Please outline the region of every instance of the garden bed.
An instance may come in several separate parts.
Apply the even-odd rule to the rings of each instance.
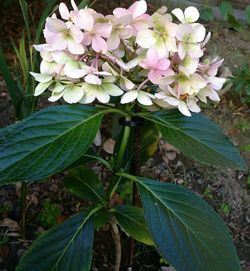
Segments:
[[[242,266],[243,270],[250,270],[250,230],[249,226],[250,218],[250,204],[249,187],[247,183],[247,175],[240,172],[201,165],[180,154],[165,142],[161,140],[160,145],[153,158],[148,161],[142,168],[143,176],[158,179],[167,182],[174,182],[182,185],[194,191],[209,202],[220,214],[226,222],[232,234]],[[70,195],[62,185],[62,173],[52,177],[48,183],[28,184],[27,235],[25,239],[21,238],[18,223],[20,219],[20,210],[19,203],[20,185],[9,185],[0,188],[0,195],[1,217],[0,226],[3,238],[0,253],[0,270],[13,271],[19,259],[35,237],[45,230],[46,226],[39,216],[44,210],[44,203],[47,201],[51,203],[52,215],[56,216],[55,223],[59,223],[81,208],[83,203],[76,198]],[[237,96],[233,95],[234,90],[230,89],[227,93],[223,94],[221,103],[217,105],[210,104],[203,109],[206,114],[223,128],[225,132],[242,151],[242,154],[250,167],[250,153],[249,149],[250,127],[250,109],[245,105],[240,103]],[[250,47],[248,33],[241,33],[228,29],[220,22],[214,22],[207,25],[214,31],[210,45],[210,54],[216,53],[225,58],[225,65],[231,70],[235,64],[241,64],[246,60],[250,61]],[[114,248],[111,239],[109,228],[102,228],[96,236],[94,252],[93,270],[107,271],[112,269],[114,261]],[[135,270],[159,270],[160,266],[165,265],[160,263],[160,258],[153,249],[138,244],[136,258],[135,257],[136,266]],[[0,76],[0,128],[14,122],[13,109],[3,81]],[[17,41],[22,28],[19,20],[13,21],[8,11],[0,11],[3,21],[4,37],[11,36]],[[126,6],[133,1],[97,1],[94,7],[98,10],[107,13],[118,5]],[[1,37],[1,41],[7,50],[9,62],[14,60],[9,41]],[[104,176],[104,168],[95,162],[92,166],[100,176]],[[126,271],[126,237],[124,233],[123,237],[125,241],[123,265]],[[38,105],[40,109],[50,104],[43,97]],[[20,10],[16,7],[11,12],[15,13],[16,18],[21,18]],[[151,10],[156,10],[157,3],[153,2],[148,4]],[[109,126],[103,126],[102,131],[108,136]],[[40,7],[39,1],[33,1],[32,5],[36,8]],[[122,199],[117,195],[114,201],[118,203]]]

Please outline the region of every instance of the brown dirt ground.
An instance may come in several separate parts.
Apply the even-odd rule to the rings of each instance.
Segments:
[[[250,270],[250,231],[249,227],[250,215],[249,211],[250,203],[249,191],[246,182],[247,175],[240,172],[204,166],[178,154],[166,164],[166,157],[169,158],[169,148],[162,142],[162,146],[144,168],[143,173],[146,177],[158,178],[164,181],[170,181],[168,176],[172,176],[171,180],[182,184],[196,192],[208,201],[222,216],[231,231],[244,270]],[[232,89],[223,96],[221,103],[217,105],[210,104],[203,110],[207,115],[222,127],[226,134],[230,136],[235,144],[242,150],[242,154],[250,166],[250,151],[243,151],[245,146],[249,145],[250,131],[249,125],[242,127],[241,122],[250,124],[250,111],[248,107],[240,104],[232,94]],[[220,21],[207,24],[213,33],[209,49],[211,55],[216,53],[225,58],[225,64],[230,70],[234,65],[247,61],[250,65],[250,53],[249,32],[239,33],[229,29]],[[49,184],[30,184],[28,196],[30,204],[28,212],[31,216],[30,222],[35,218],[41,207],[42,202],[47,198],[61,207],[64,216],[68,216],[79,208],[79,202],[64,190],[60,181],[61,174],[53,177]],[[6,56],[11,65],[14,66],[15,60],[10,44],[10,37],[17,41],[23,28],[21,13],[17,5],[10,8],[0,8],[1,23],[0,40],[1,45],[5,48]],[[98,233],[95,243],[94,260],[93,270],[111,270],[114,259],[112,254],[113,246],[110,242],[111,237],[104,231]],[[0,128],[14,122],[13,110],[10,99],[7,94],[5,85],[0,75]],[[7,214],[1,214],[17,221],[20,219],[17,199],[19,195],[18,188],[11,186],[0,189],[0,204],[2,205],[8,202],[13,205],[12,211]],[[157,270],[159,263],[159,258],[155,256],[155,252],[138,245],[138,256],[136,260],[138,270]],[[20,249],[20,245],[17,249],[12,247],[0,247],[0,268],[6,268],[10,271],[14,269],[12,262],[19,260],[16,254]],[[107,13],[118,5],[125,6],[134,1],[104,1],[97,1],[94,7],[98,10]],[[32,10],[35,14],[35,18],[39,17],[43,6],[40,1],[30,1]],[[154,10],[159,1],[151,1],[149,4],[150,10]],[[32,232],[37,229],[37,224],[30,226]],[[44,101],[40,103],[42,107],[48,103]],[[126,246],[122,249],[126,250]]]

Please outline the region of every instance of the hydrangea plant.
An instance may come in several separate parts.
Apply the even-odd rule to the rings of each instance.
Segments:
[[[183,11],[178,8],[169,12],[165,6],[151,15],[147,14],[147,4],[145,0],[135,2],[128,8],[116,8],[111,15],[103,15],[90,8],[79,9],[73,0],[71,11],[64,3],[60,3],[58,12],[47,18],[44,30],[45,44],[33,45],[41,56],[40,73],[30,73],[38,83],[34,95],[39,96],[45,92],[49,94],[49,102],[61,101],[63,105],[51,106],[36,113],[20,122],[0,130],[0,183],[5,184],[18,181],[31,182],[39,182],[56,173],[65,171],[64,185],[76,196],[91,203],[88,207],[47,232],[36,241],[21,260],[16,271],[46,271],[59,270],[86,271],[91,269],[94,230],[107,223],[111,225],[116,245],[119,238],[118,226],[135,240],[155,247],[163,257],[179,271],[240,271],[239,261],[228,230],[223,221],[207,203],[198,196],[179,185],[148,179],[141,177],[138,164],[145,162],[154,152],[160,134],[164,139],[190,157],[206,164],[231,168],[245,171],[247,167],[236,148],[216,125],[200,113],[200,103],[207,103],[207,99],[218,102],[220,99],[217,91],[221,89],[226,79],[216,75],[224,60],[217,57],[212,59],[206,53],[206,47],[211,35],[202,24],[198,23],[199,13],[195,7],[188,7]],[[92,144],[98,135],[101,123],[105,114],[115,115],[114,120],[119,120],[121,131],[116,139],[115,149],[111,158],[106,160],[93,151]],[[90,161],[97,161],[103,164],[110,173],[109,187],[104,189],[103,185],[93,170],[86,168],[83,164]],[[114,204],[113,195],[120,192],[125,184],[130,186],[131,196],[124,199],[124,204]],[[119,243],[117,247],[115,270],[119,270],[120,264]]]

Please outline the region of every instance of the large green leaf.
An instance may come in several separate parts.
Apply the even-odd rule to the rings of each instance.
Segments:
[[[18,180],[38,180],[49,176],[57,172],[59,172],[79,158],[89,147],[93,141],[99,127],[104,112],[94,107],[78,105],[67,105],[63,106],[57,106],[49,107],[32,115],[26,119],[9,128],[4,128],[2,132],[0,129],[0,183],[3,184],[12,182]]]
[[[98,178],[93,170],[85,167],[80,166],[76,168],[69,171],[67,176],[65,177],[63,181],[66,188],[73,194],[79,197],[84,200],[103,201],[105,194],[103,186],[101,182]]]
[[[21,260],[16,270],[17,271],[89,271],[91,266],[94,229],[93,217],[91,213],[87,215],[80,213],[70,218],[61,224],[51,229],[40,237],[31,247]]]
[[[247,170],[247,166],[237,150],[232,143],[223,133],[221,129],[206,117],[201,114],[193,113],[191,118],[183,115],[176,110],[169,110],[167,111],[161,111],[148,114],[143,114],[144,117],[153,120],[156,124],[164,139],[187,155],[194,159],[198,160],[204,163],[212,165],[232,168],[240,170]]]
[[[149,230],[156,246],[164,257],[179,271],[236,271],[240,271],[240,267],[236,252],[227,228],[223,221],[215,211],[203,200],[192,192],[177,185],[169,183],[163,183],[152,180],[122,174],[137,182],[141,198],[146,222]]]
[[[116,218],[116,219],[119,224],[125,231],[128,234],[134,239],[140,242],[144,243],[148,245],[153,245],[153,242],[151,237],[148,231],[145,221],[142,208],[132,206],[128,205],[117,205],[116,207],[111,210]]]

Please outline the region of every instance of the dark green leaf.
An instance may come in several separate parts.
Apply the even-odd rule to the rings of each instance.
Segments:
[[[93,217],[89,214],[85,215],[81,213],[70,218],[61,224],[51,229],[40,237],[31,247],[21,260],[19,265],[15,271],[89,271],[91,266],[94,229]]]
[[[24,0],[19,0],[19,2],[22,12],[23,17],[25,24],[25,28],[27,35],[29,45],[30,43],[31,45],[31,32],[30,27],[29,12],[29,8],[27,2]]]
[[[84,164],[93,162],[97,160],[96,158],[95,160],[96,155],[98,158],[98,153],[96,153],[94,149],[91,147],[85,152],[87,153],[82,154],[79,158],[67,167],[66,170],[71,169]]]
[[[159,132],[156,126],[153,122],[147,121],[146,120],[144,124],[141,128],[141,137],[140,141],[141,147],[141,164],[143,164],[150,158],[151,158],[157,149],[159,141]]]
[[[250,24],[250,5],[248,5],[245,10],[245,12],[248,24]]]
[[[208,7],[201,9],[200,12],[200,17],[205,21],[210,21],[214,19],[214,16],[212,8]]]
[[[94,139],[101,122],[104,112],[94,107],[79,105],[66,105],[64,106],[57,106],[49,107],[41,111],[34,114],[21,122],[17,123],[14,127],[12,125],[9,130],[5,128],[0,134],[1,141],[0,146],[0,183],[3,184],[12,182],[16,180],[25,180],[29,181],[42,179],[62,170],[79,158],[90,146]]]
[[[4,54],[1,47],[0,48],[0,72],[2,75],[7,87],[8,92],[11,98],[15,111],[17,118],[19,118],[19,113],[17,109],[19,106],[20,101],[23,97],[23,95],[16,82],[13,78],[11,74],[5,59]]]
[[[238,151],[233,145],[231,141],[224,135],[221,129],[206,117],[201,114],[193,113],[191,118],[183,115],[176,110],[169,110],[167,111],[162,111],[151,113],[143,116],[147,118],[149,117],[154,120],[164,139],[187,155],[194,159],[198,160],[204,163],[212,165],[232,168],[240,170],[247,170],[247,167],[244,161],[241,157]]]
[[[107,224],[111,216],[111,214],[105,210],[101,210],[101,211],[96,213],[94,219],[94,221],[95,229],[99,230],[103,225]]]
[[[169,183],[163,183],[152,180],[127,175],[127,177],[137,182],[138,187],[141,197],[146,223],[156,246],[164,257],[179,271],[220,271],[224,270],[231,271],[240,271],[240,267],[238,258],[226,225],[216,212],[203,200],[192,192],[177,185]]]
[[[81,0],[78,6],[79,9],[85,8],[89,3],[89,0]]]
[[[148,245],[153,245],[153,242],[151,237],[148,231],[145,221],[142,208],[132,206],[128,205],[117,205],[112,211],[116,219],[120,226],[124,229],[126,233],[134,239],[140,242],[144,243]]]
[[[227,20],[228,19],[228,15],[230,14],[233,15],[233,8],[231,3],[227,1],[222,1],[220,5],[219,6],[220,11],[223,17],[223,18]]]
[[[65,177],[63,181],[66,188],[73,194],[79,197],[84,200],[103,201],[105,194],[103,186],[101,182],[98,178],[93,170],[85,167],[80,166],[69,171],[67,176]]]
[[[230,26],[231,27],[235,30],[237,31],[241,29],[242,27],[242,25],[240,23],[233,15],[229,14],[228,15],[228,19],[227,19]]]

